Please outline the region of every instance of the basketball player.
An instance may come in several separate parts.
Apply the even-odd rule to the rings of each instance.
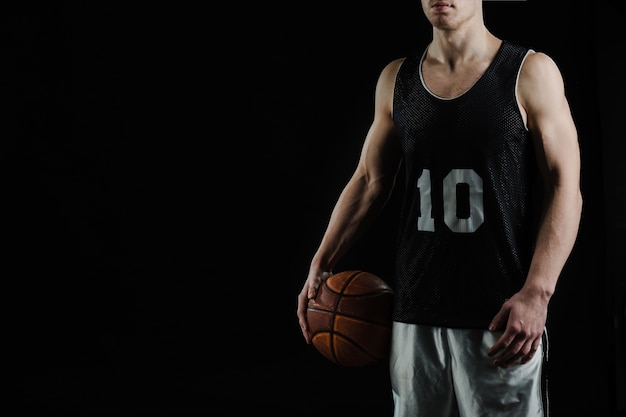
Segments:
[[[423,11],[432,26],[432,39],[422,53],[392,61],[381,72],[375,91],[375,114],[363,146],[358,165],[338,199],[298,299],[298,318],[306,343],[312,343],[305,310],[309,299],[314,298],[321,282],[332,274],[333,268],[388,201],[398,173],[405,177],[396,258],[395,289],[390,367],[395,417],[441,417],[458,416],[523,417],[548,416],[544,366],[547,349],[546,321],[549,301],[577,237],[582,208],[578,135],[565,94],[564,82],[556,63],[547,55],[495,37],[484,25],[482,0],[421,0]]]

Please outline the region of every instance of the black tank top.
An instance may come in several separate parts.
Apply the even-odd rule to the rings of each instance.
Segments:
[[[464,328],[486,328],[504,301],[521,287],[528,271],[534,243],[535,216],[538,179],[532,141],[523,121],[516,99],[516,86],[520,68],[530,49],[504,41],[491,64],[475,84],[460,96],[448,99],[437,97],[425,87],[421,74],[422,54],[406,58],[397,73],[393,102],[393,117],[404,155],[405,189],[400,217],[396,264],[394,320],[409,323]]]

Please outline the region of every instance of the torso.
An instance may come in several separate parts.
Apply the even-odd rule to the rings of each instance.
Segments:
[[[396,264],[396,300],[394,320],[408,323],[467,328],[485,328],[504,300],[517,290],[523,282],[532,252],[536,174],[533,145],[517,103],[516,86],[520,68],[529,49],[510,44],[503,46],[493,59],[455,68],[454,73],[425,66],[425,76],[420,71],[422,60],[417,55],[407,58],[398,70],[394,92],[393,117],[405,163],[405,194],[402,206]]]

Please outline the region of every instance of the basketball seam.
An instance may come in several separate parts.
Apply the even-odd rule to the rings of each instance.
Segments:
[[[335,318],[338,316],[350,318],[358,320],[365,323],[382,325],[382,326],[390,328],[393,325],[388,321],[386,322],[367,319],[360,316],[353,315],[344,313],[338,313],[335,309],[335,311],[315,306],[309,306],[308,309],[323,312],[327,312],[332,315],[331,324],[332,324],[331,329],[334,330]]]
[[[354,271],[351,275],[346,281],[338,294],[340,296],[335,300],[334,310],[332,314],[330,329],[330,349],[336,362],[338,363],[340,362],[336,352],[335,340],[334,335],[338,334],[335,329],[337,314],[338,316],[337,309],[344,295],[344,291],[349,285],[362,271]],[[332,291],[332,289],[328,285],[326,280],[325,284],[328,289]]]
[[[333,304],[332,309],[322,308],[318,306],[308,305],[309,309],[321,312],[326,312],[331,315],[328,329],[315,332],[312,335],[313,337],[324,334],[328,334],[329,340],[328,347],[335,363],[345,366],[351,366],[347,362],[341,361],[337,354],[337,348],[335,338],[347,341],[355,348],[371,359],[372,363],[379,361],[383,358],[375,356],[366,350],[354,339],[343,333],[336,330],[337,317],[351,318],[362,321],[363,323],[376,325],[388,329],[392,327],[391,323],[367,319],[354,315],[337,312],[342,300],[346,298],[364,298],[382,295],[380,291],[372,291],[367,293],[353,294],[346,294],[345,291],[350,285],[363,271],[352,271],[350,275],[343,284],[339,291],[336,291],[328,285],[327,279],[323,284],[326,290],[333,294],[337,295],[335,302]],[[393,296],[394,292],[391,290],[384,290],[382,293]]]
[[[334,336],[341,337],[350,342],[352,346],[360,351],[367,356],[372,359],[373,362],[381,360],[384,357],[378,357],[372,354],[366,350],[359,344],[357,340],[353,339],[342,333],[334,332]],[[340,363],[343,365],[347,365],[347,363],[340,361],[333,348],[333,355],[338,363]]]

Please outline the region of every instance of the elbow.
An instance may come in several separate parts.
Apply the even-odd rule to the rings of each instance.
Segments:
[[[581,217],[584,205],[584,199],[581,191],[580,188],[577,188],[574,198],[574,207],[575,207],[579,217]]]
[[[579,218],[582,213],[583,208],[584,204],[584,200],[582,191],[579,185],[575,187],[559,187],[565,198],[563,201],[566,202],[574,214],[575,213]]]
[[[580,223],[583,213],[585,200],[580,187],[560,185],[553,188],[548,191],[547,197],[544,208],[550,210],[550,206],[555,208],[570,219],[570,221]]]
[[[395,177],[387,175],[372,176],[370,175],[361,175],[359,178],[362,185],[363,194],[370,200],[386,200],[390,195],[393,190],[395,183]]]
[[[384,204],[390,193],[390,187],[386,182],[382,181],[374,181],[367,184],[367,185],[365,194],[370,201],[376,201],[380,202]]]

